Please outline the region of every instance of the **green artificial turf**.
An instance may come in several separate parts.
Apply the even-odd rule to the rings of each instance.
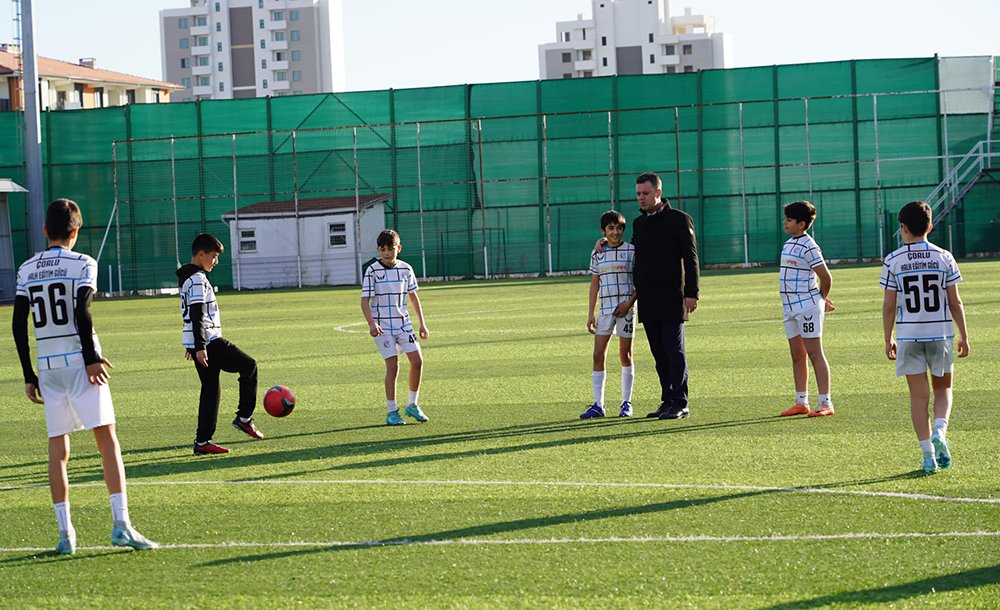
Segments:
[[[832,369],[835,418],[776,417],[794,398],[774,271],[706,273],[699,308],[687,326],[692,418],[668,423],[641,417],[658,406],[659,388],[641,325],[635,340],[635,418],[579,421],[590,400],[592,338],[586,331],[587,278],[423,284],[420,294],[432,336],[423,343],[426,369],[420,401],[431,422],[392,428],[384,426],[383,366],[360,312],[357,288],[219,294],[225,336],[259,360],[260,390],[279,383],[294,389],[299,403],[289,418],[273,419],[260,409],[256,420],[267,439],[253,442],[229,426],[237,397],[235,375],[225,375],[217,441],[233,449],[227,456],[192,456],[198,388],[194,367],[183,358],[177,297],[98,301],[92,310],[106,356],[113,362],[112,389],[128,479],[131,516],[136,527],[165,548],[138,554],[109,547],[110,511],[94,440],[86,431],[73,434],[70,469],[72,512],[81,549],[72,558],[53,555],[56,531],[47,485],[43,410],[25,398],[11,341],[0,366],[0,607],[286,608],[290,607],[481,608],[749,608],[890,607],[995,608],[1000,598],[1000,381],[995,371],[1000,353],[1000,304],[996,290],[1000,262],[966,262],[960,266],[973,354],[956,364],[955,403],[949,435],[954,459],[952,470],[923,477],[904,384],[883,354],[878,266],[837,267],[823,342]],[[608,358],[607,411],[616,415],[620,385],[616,338]],[[404,399],[407,365],[402,358],[399,392]]]

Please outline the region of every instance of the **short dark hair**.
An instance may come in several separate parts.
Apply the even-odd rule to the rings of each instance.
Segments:
[[[82,226],[82,214],[77,203],[68,199],[60,198],[53,201],[48,207],[44,226],[50,239],[61,241],[68,239],[72,231]]]
[[[191,247],[192,255],[196,255],[201,252],[210,253],[216,253],[221,254],[224,250],[223,244],[214,236],[207,233],[196,235]]]
[[[805,229],[807,230],[811,227],[815,220],[817,213],[816,207],[809,201],[801,200],[787,204],[784,208],[785,217],[794,220],[806,223]]]
[[[928,234],[932,221],[932,211],[930,207],[926,202],[917,200],[906,204],[899,210],[898,219],[901,224],[906,226],[909,232],[915,236],[922,236]]]
[[[652,172],[644,172],[637,177],[636,182],[637,185],[642,183],[649,182],[658,190],[662,189],[662,181],[656,173]]]
[[[377,238],[377,246],[380,247],[393,246],[400,243],[400,238],[397,232],[390,229],[388,229],[381,231]]]
[[[600,221],[600,229],[604,229],[609,225],[620,225],[624,227],[627,223],[623,214],[615,210],[611,210],[602,214]]]

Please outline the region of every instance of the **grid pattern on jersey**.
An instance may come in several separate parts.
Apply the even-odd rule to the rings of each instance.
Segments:
[[[362,283],[362,297],[368,297],[374,321],[382,328],[383,332],[390,334],[408,333],[413,331],[407,308],[407,295],[418,290],[413,269],[406,263],[398,259],[393,267],[386,267],[378,260],[367,268]]]
[[[889,254],[883,264],[880,285],[884,290],[896,292],[896,341],[928,341],[953,339],[954,331],[946,289],[962,281],[960,271],[951,253],[928,242],[922,241],[905,245]]]
[[[782,300],[783,310],[790,312],[810,309],[818,305],[822,299],[813,269],[825,262],[819,246],[810,235],[806,234],[800,237],[793,237],[786,241],[781,251],[779,277],[779,290]]]
[[[190,306],[194,304],[203,304],[202,329],[206,344],[222,336],[221,318],[214,290],[205,273],[199,272],[188,277],[182,286],[180,293],[180,303],[183,322],[182,339],[182,346],[186,348],[195,348],[195,343],[192,323],[190,317]]]
[[[31,302],[33,325],[36,339],[38,369],[44,370],[67,367],[72,362],[81,361],[82,347],[75,317],[78,290],[82,286],[97,290],[97,264],[90,256],[59,247],[52,247],[33,256],[20,266],[17,273],[16,295],[25,297]],[[100,346],[95,331],[94,335],[95,349],[100,353]]]
[[[634,289],[633,274],[635,250],[633,245],[629,243],[623,243],[616,247],[605,245],[604,252],[600,253],[596,250],[592,251],[590,269],[591,274],[599,276],[599,310],[601,315],[612,314],[618,304],[630,298]]]

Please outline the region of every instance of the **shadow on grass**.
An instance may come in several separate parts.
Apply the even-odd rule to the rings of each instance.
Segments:
[[[6,568],[27,567],[35,567],[43,564],[54,563],[74,562],[84,560],[94,559],[110,555],[121,554],[126,551],[114,550],[108,550],[97,552],[92,552],[76,553],[72,555],[61,555],[51,550],[0,559],[0,567]]]
[[[790,602],[770,606],[764,610],[800,610],[837,605],[853,606],[896,602],[920,596],[1000,584],[1000,564],[987,567],[978,568],[941,576],[937,576],[892,586],[837,593],[805,600]]]
[[[355,544],[305,548],[229,558],[203,563],[198,567],[213,567],[231,564],[302,556],[309,554],[376,548],[387,546],[400,546],[480,538],[493,535],[567,524],[575,524],[612,518],[659,513],[674,510],[681,510],[723,501],[734,500],[774,493],[774,491],[766,490],[735,493],[704,498],[669,501],[637,506],[628,506],[540,517],[534,517],[493,523],[473,525],[419,535],[392,538]]]

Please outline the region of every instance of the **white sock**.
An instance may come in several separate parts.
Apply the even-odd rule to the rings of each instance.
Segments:
[[[808,391],[804,392],[795,392],[795,400],[796,404],[808,406],[809,404]]]
[[[604,407],[604,396],[606,376],[606,371],[594,371],[592,374],[593,398],[595,403],[602,408]]]
[[[820,407],[827,406],[832,406],[831,400],[829,394],[819,394],[818,397]]]
[[[69,501],[58,503],[53,505],[60,533],[61,532],[72,532],[75,531],[71,522],[70,508]]]
[[[933,425],[933,433],[942,440],[945,440],[945,438],[948,426],[948,420],[943,418],[935,418]]]
[[[417,404],[418,402],[419,390],[410,390],[408,398],[408,404]]]
[[[920,440],[919,442],[922,452],[926,455],[933,455],[934,451],[932,443],[930,439]]]
[[[629,366],[627,367],[623,366],[621,374],[622,384],[622,402],[631,402],[632,396],[632,390],[634,379],[634,366]]]
[[[391,412],[398,411],[398,407],[397,404],[395,400],[388,400],[387,398],[387,411],[391,413]]]
[[[127,526],[131,525],[129,517],[126,493],[122,491],[123,492],[110,494],[110,501],[114,521],[122,523]]]

